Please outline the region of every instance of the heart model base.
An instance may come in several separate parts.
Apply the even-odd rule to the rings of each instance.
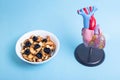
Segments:
[[[82,64],[86,66],[87,66],[91,67],[96,66],[100,64],[104,61],[105,55],[104,51],[103,50],[103,49],[92,48],[90,47],[85,47],[84,44],[80,44],[75,50],[74,54],[77,61]]]

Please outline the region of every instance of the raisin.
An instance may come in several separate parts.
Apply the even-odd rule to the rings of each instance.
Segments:
[[[35,44],[34,47],[34,49],[37,49],[41,46],[39,44]]]
[[[39,40],[38,39],[38,37],[34,36],[33,36],[32,40],[35,41]]]
[[[28,42],[25,42],[25,46],[23,47],[30,47],[31,45],[30,41],[26,41]]]
[[[44,51],[45,53],[49,54],[51,52],[50,48],[46,48],[45,46]]]
[[[39,52],[35,55],[40,59],[42,58],[42,54]]]
[[[46,43],[47,41],[47,39],[44,39],[41,41]]]
[[[24,54],[29,55],[30,54],[30,50],[28,49],[27,48],[24,52]]]

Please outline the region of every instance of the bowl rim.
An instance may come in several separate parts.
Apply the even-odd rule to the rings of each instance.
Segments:
[[[60,47],[60,43],[59,40],[56,35],[51,32],[44,30],[33,30],[25,33],[21,36],[19,38],[16,43],[15,50],[18,57],[25,62],[32,64],[41,64],[45,63],[49,61],[57,55]],[[54,53],[54,55],[53,55],[48,59],[44,61],[40,62],[29,62],[31,61],[26,60],[18,54],[21,54],[19,50],[18,52],[18,46],[19,46],[21,41],[19,40],[23,39],[23,37],[30,35],[32,33],[36,33],[37,32],[41,32],[42,33],[43,32],[47,34],[49,34],[49,36],[52,36],[55,40],[57,44],[57,47]]]

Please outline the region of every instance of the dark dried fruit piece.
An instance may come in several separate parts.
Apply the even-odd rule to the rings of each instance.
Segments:
[[[38,39],[38,37],[37,36],[33,36],[32,40],[35,41],[39,40]]]
[[[47,41],[47,39],[44,39],[41,41],[46,43]]]
[[[34,49],[37,49],[41,46],[39,44],[35,44],[34,47]]]
[[[42,58],[42,54],[39,52],[35,55],[40,59]]]
[[[46,48],[45,46],[44,51],[45,53],[49,54],[51,52],[50,48]]]
[[[30,50],[28,49],[27,48],[24,52],[24,54],[29,55],[30,54]]]
[[[24,48],[25,47],[30,47],[31,45],[30,41],[26,41],[25,44]]]

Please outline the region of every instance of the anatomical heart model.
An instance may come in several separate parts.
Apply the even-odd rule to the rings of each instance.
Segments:
[[[89,7],[83,8],[79,10],[77,10],[77,13],[80,15],[82,15],[83,19],[84,28],[83,26],[81,33],[82,31],[83,43],[78,46],[75,51],[75,57],[77,60],[79,62],[84,65],[89,66],[96,66],[100,64],[104,61],[105,55],[103,48],[105,47],[105,38],[99,25],[98,25],[94,16],[94,14],[97,10],[97,8],[93,6],[92,8],[91,6]]]

